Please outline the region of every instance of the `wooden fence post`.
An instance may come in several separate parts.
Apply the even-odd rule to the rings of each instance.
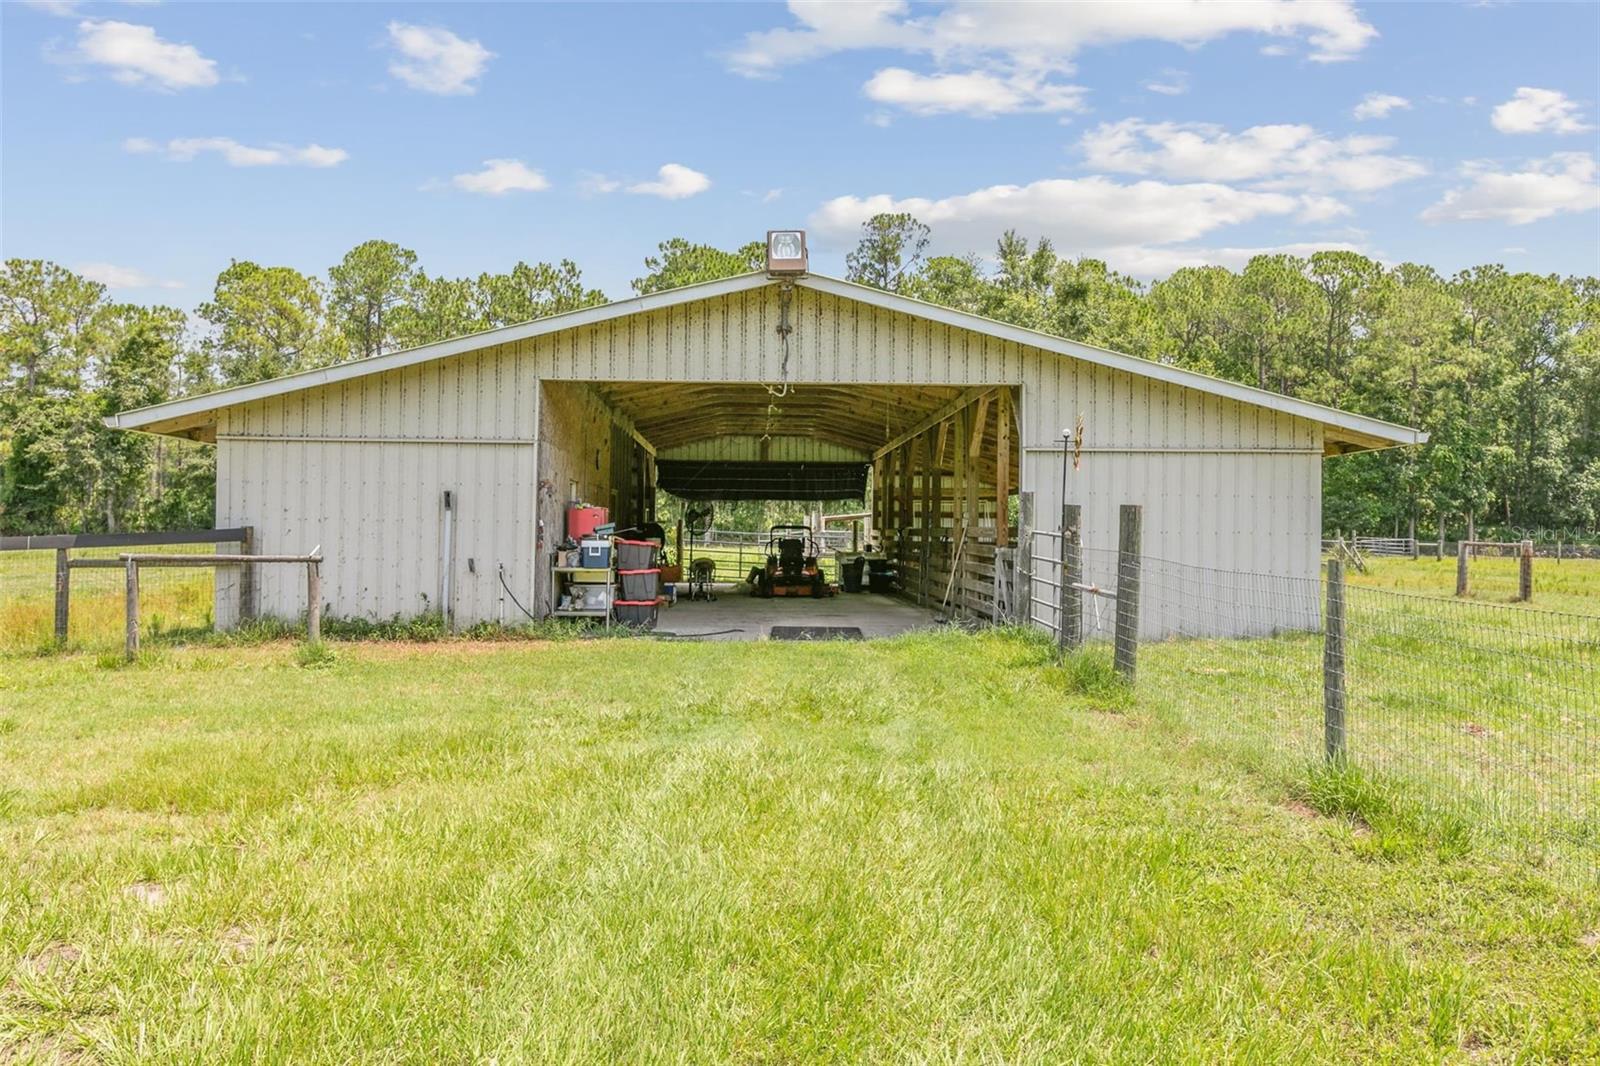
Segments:
[[[240,622],[253,621],[257,616],[257,576],[254,564],[241,564],[239,582],[239,605],[238,618]],[[241,555],[255,555],[253,527],[244,527],[239,542]]]
[[[1119,517],[1119,541],[1115,615],[1116,621],[1114,663],[1117,670],[1129,682],[1135,681],[1139,633],[1142,509],[1141,505],[1121,505]]]
[[[1031,491],[1021,491],[1019,495],[1019,510],[1016,564],[1016,579],[1014,583],[1015,613],[1017,623],[1024,626],[1030,625],[1033,614],[1032,610],[1033,530],[1033,495]]]
[[[1342,762],[1346,755],[1345,612],[1345,586],[1343,564],[1337,558],[1328,561],[1325,632],[1324,681],[1325,756],[1329,762]]]
[[[1458,543],[1456,586],[1455,596],[1464,597],[1468,595],[1468,542],[1464,540]]]
[[[55,555],[54,637],[57,642],[63,643],[67,640],[69,623],[70,579],[69,548],[57,548]]]
[[[1529,539],[1523,539],[1520,545],[1519,574],[1519,599],[1524,602],[1531,601],[1533,594],[1533,565],[1534,561],[1533,542]]]
[[[139,564],[133,558],[125,561],[125,658],[131,662],[136,658],[139,650]]]
[[[308,599],[307,622],[307,638],[309,643],[314,645],[321,642],[321,595],[320,564],[314,560],[307,563],[307,591]]]
[[[1076,504],[1063,504],[1061,519],[1059,588],[1058,603],[1058,647],[1061,654],[1082,644],[1082,592],[1074,586],[1081,581],[1082,571],[1081,528],[1081,506]]]

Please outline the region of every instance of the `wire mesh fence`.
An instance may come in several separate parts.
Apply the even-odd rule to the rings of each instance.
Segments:
[[[1208,744],[1258,768],[1297,775],[1328,758],[1332,740],[1326,699],[1332,686],[1340,692],[1339,760],[1370,774],[1420,810],[1448,815],[1451,824],[1488,842],[1592,879],[1600,875],[1600,618],[1344,583],[1340,655],[1328,656],[1328,573],[1314,578],[1227,571],[1143,556],[1139,558],[1138,682],[1142,698]],[[1132,573],[1116,551],[1084,549],[1076,585],[1112,592],[1111,597],[1085,594],[1078,600],[1084,642],[1111,642],[1119,634],[1114,592]],[[1029,617],[1057,637],[1062,629],[1059,533],[1035,535]]]
[[[186,554],[237,551],[237,544],[205,542],[134,547],[96,547],[71,550],[67,642],[77,646],[92,648],[120,646],[125,635],[125,572],[118,557],[131,551],[159,554]],[[53,550],[0,551],[0,651],[23,651],[45,646],[54,640],[57,591],[57,553]],[[151,635],[177,635],[212,631],[217,577],[213,568],[150,567],[141,572],[140,619],[142,630]]]

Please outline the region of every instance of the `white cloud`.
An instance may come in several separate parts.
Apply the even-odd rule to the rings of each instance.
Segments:
[[[712,185],[707,175],[677,163],[667,163],[657,170],[657,180],[637,183],[626,187],[629,193],[655,196],[672,200],[688,198],[703,192]]]
[[[781,188],[772,188],[760,197],[760,203],[767,204],[775,202],[781,198],[784,190]]]
[[[1594,155],[1582,152],[1565,152],[1525,163],[1520,171],[1503,172],[1486,163],[1470,163],[1463,167],[1463,175],[1470,183],[1446,192],[1442,199],[1422,212],[1421,219],[1431,223],[1450,221],[1500,221],[1514,225],[1522,225],[1564,213],[1575,213],[1600,209],[1600,182]]]
[[[1010,226],[1034,235],[1048,236],[1062,249],[1098,249],[1148,244],[1170,244],[1197,239],[1218,228],[1266,217],[1290,216],[1303,207],[1302,199],[1283,193],[1245,190],[1214,183],[1172,184],[1153,180],[1126,184],[1100,176],[1077,179],[1046,179],[1023,186],[997,185],[942,199],[896,198],[886,194],[865,197],[843,196],[825,202],[811,217],[809,225],[823,239],[844,246],[853,242],[863,221],[879,212],[909,212],[931,227],[939,241],[960,248],[985,246]]]
[[[520,160],[514,159],[485,159],[481,170],[452,176],[450,182],[453,186],[464,191],[484,195],[499,196],[516,191],[541,191],[549,187],[549,182],[540,171],[530,168]]]
[[[59,17],[76,17],[78,13],[78,0],[24,0],[26,5],[47,14]]]
[[[977,71],[923,75],[900,67],[890,67],[877,71],[862,89],[866,96],[878,103],[900,107],[919,115],[959,113],[982,117],[1021,112],[1054,112],[1083,110],[1083,87],[1053,83],[1037,75],[1018,73],[1003,76]]]
[[[890,49],[929,55],[941,63],[992,64],[999,61],[1015,69],[1062,70],[1084,48],[1137,40],[1163,40],[1191,48],[1233,33],[1252,33],[1307,41],[1314,61],[1353,59],[1377,34],[1349,0],[1326,0],[1314,3],[1280,0],[1219,4],[1187,0],[1161,0],[1145,3],[1087,2],[1050,5],[959,0],[930,15],[915,14],[903,0],[878,0],[868,3],[832,3],[827,0],[789,0],[794,25],[751,33],[726,57],[731,69],[748,76],[769,76],[788,65],[847,50]]]
[[[333,167],[348,159],[348,152],[342,149],[325,147],[314,143],[299,147],[285,144],[273,144],[261,147],[247,145],[226,137],[174,138],[162,144],[148,138],[132,137],[123,142],[124,151],[137,154],[162,154],[171,161],[188,162],[208,153],[219,155],[230,166],[243,167],[289,165],[323,168]]]
[[[1306,188],[1369,192],[1426,174],[1426,167],[1415,159],[1383,154],[1393,143],[1392,138],[1371,136],[1329,137],[1306,125],[1263,125],[1232,133],[1217,125],[1205,123],[1149,123],[1137,118],[1104,124],[1086,133],[1080,142],[1089,165],[1098,169],[1184,180],[1256,182],[1267,188]]]
[[[1595,127],[1584,122],[1577,103],[1558,90],[1519,87],[1511,99],[1495,107],[1491,116],[1492,125],[1501,132],[1511,134],[1525,134],[1543,132],[1570,134],[1587,131]]]
[[[1384,119],[1394,111],[1410,109],[1412,105],[1408,99],[1394,94],[1371,92],[1352,110],[1352,117],[1357,120]]]
[[[124,84],[172,90],[213,86],[220,81],[215,62],[205,57],[192,45],[169,42],[159,37],[152,27],[111,20],[85,19],[78,24],[77,48],[65,60],[104,67],[113,79]]]
[[[578,185],[580,194],[587,196],[608,194],[621,188],[623,184],[621,181],[601,173],[585,171],[581,173]]]
[[[1143,87],[1148,91],[1170,96],[1183,95],[1189,91],[1189,77],[1187,72],[1170,68],[1163,71],[1159,79],[1152,79],[1144,83]]]
[[[182,281],[158,280],[136,269],[108,263],[95,262],[77,265],[76,272],[87,279],[100,283],[110,289],[132,289],[147,288],[180,289],[183,285]]]
[[[477,91],[476,80],[481,77],[494,54],[476,40],[466,40],[441,27],[427,27],[394,21],[387,24],[389,44],[399,54],[388,67],[390,73],[413,89],[441,95],[466,95]]]

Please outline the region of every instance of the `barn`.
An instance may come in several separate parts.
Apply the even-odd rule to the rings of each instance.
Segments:
[[[325,610],[335,616],[380,619],[442,610],[455,626],[507,619],[507,592],[533,614],[549,614],[555,601],[551,566],[569,499],[605,504],[620,525],[653,520],[660,490],[688,498],[832,498],[869,493],[876,540],[899,565],[910,598],[952,585],[968,614],[995,614],[993,583],[1016,543],[1020,499],[1043,528],[1055,529],[1062,502],[1079,503],[1087,552],[1115,548],[1119,504],[1143,504],[1144,553],[1181,563],[1314,579],[1319,568],[1321,465],[1326,456],[1423,442],[1418,431],[805,271],[770,268],[117,414],[111,426],[213,442],[217,450],[216,524],[253,527],[257,553],[323,552]],[[218,578],[217,624],[228,626],[245,610],[291,616],[304,610],[304,592],[294,575],[263,566],[244,605],[237,578]],[[1062,436],[1081,423],[1074,464]]]

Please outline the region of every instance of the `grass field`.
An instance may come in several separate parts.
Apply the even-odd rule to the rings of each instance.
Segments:
[[[1517,602],[1519,561],[1513,558],[1479,558],[1469,562],[1469,598],[1475,602],[1526,606],[1534,609],[1600,616],[1600,560],[1560,560],[1541,558],[1535,560],[1533,602],[1523,605]],[[1384,558],[1375,557],[1367,560],[1368,574],[1347,570],[1348,581],[1362,586],[1409,593],[1453,597],[1456,589],[1456,560]]]
[[[829,646],[604,641],[339,645],[330,660],[286,645],[159,650],[127,669],[85,654],[0,661],[0,890],[0,1060],[793,1062],[948,1061],[1590,1061],[1600,1056],[1600,896],[1449,837],[1380,799],[1354,774],[1246,772],[1188,726],[1210,696],[1177,706],[1170,682],[1205,667],[1191,646],[1152,646],[1137,695],[1119,688],[1096,651],[1055,667],[1040,640],[998,631]]]

